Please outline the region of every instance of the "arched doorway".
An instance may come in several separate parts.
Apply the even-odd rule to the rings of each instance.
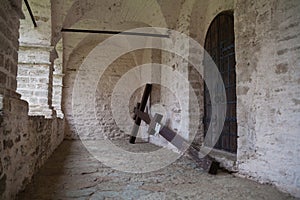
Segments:
[[[205,43],[205,49],[210,55],[216,64],[222,77],[226,91],[227,101],[227,109],[226,118],[222,132],[218,141],[213,148],[233,153],[237,153],[237,129],[236,106],[236,74],[235,67],[236,63],[235,58],[234,31],[234,18],[232,12],[223,12],[215,17],[210,26],[207,33]],[[210,121],[210,117],[211,107],[209,94],[207,89],[205,85],[204,96],[204,133],[206,134]]]

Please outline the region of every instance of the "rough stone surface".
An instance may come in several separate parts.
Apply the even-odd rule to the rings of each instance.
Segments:
[[[14,3],[7,2],[3,0],[1,2],[2,4],[0,12],[1,12],[0,19],[1,30],[0,31],[0,42],[1,46],[0,59],[0,73],[1,81],[0,79],[1,88],[6,89],[10,91],[15,91],[17,83],[16,80],[17,65],[16,64],[17,60],[18,42],[18,35],[19,37],[18,30],[19,24],[18,22],[19,18],[23,16],[21,9],[20,1],[17,1]],[[0,92],[3,93],[5,92]]]
[[[43,115],[47,117],[47,118],[51,118],[53,114],[53,111],[51,107],[52,103],[52,85],[53,67],[50,61],[50,56],[51,48],[47,47],[37,46],[26,46],[24,45],[20,47],[19,55],[18,74],[17,81],[18,79],[18,87],[17,92],[21,94],[21,98],[29,103],[29,114],[34,116],[37,115]]]
[[[108,29],[121,30],[145,26],[157,26],[171,28],[187,34],[204,46],[206,34],[210,24],[216,15],[224,11],[234,11],[234,17],[236,58],[237,90],[238,149],[236,155],[228,155],[223,152],[214,152],[217,159],[221,162],[222,166],[230,170],[238,171],[240,175],[266,183],[274,184],[281,189],[299,197],[299,161],[297,157],[299,150],[299,141],[298,137],[299,123],[299,61],[299,0],[279,1],[275,0],[269,1],[226,0],[200,1],[187,0],[179,1],[177,5],[171,1],[148,1],[144,3],[136,1],[119,1],[105,2],[92,0],[88,1],[64,2],[57,1],[53,4],[58,8],[58,26],[78,28]],[[192,102],[187,94],[177,96],[184,104],[179,104],[172,94],[165,95],[163,89],[156,87],[151,103],[158,102],[165,105],[170,127],[177,130],[179,122],[183,124],[180,134],[185,137],[189,137],[193,128],[197,129],[193,146],[202,147],[203,139],[203,123],[196,127],[191,121],[198,119],[202,120],[203,114],[203,80],[185,60],[165,52],[152,55],[152,61],[169,65],[172,69],[182,72],[190,82],[192,87],[198,98],[198,102]],[[96,45],[104,40],[109,36],[90,35],[74,33],[63,33],[64,43],[64,67],[66,75],[64,81],[65,87],[63,93],[63,108],[67,121],[65,132],[67,138],[77,138],[72,110],[72,96],[74,81],[79,68],[83,61]],[[109,93],[101,93],[103,101],[99,97],[98,112],[103,124],[102,130],[113,137],[121,136],[111,117],[108,99]],[[105,77],[106,87],[109,92],[121,73],[115,71],[107,74],[109,76],[114,73],[118,76],[113,78]],[[187,111],[193,110],[195,104],[200,106],[200,116],[188,116]],[[91,139],[95,139],[96,130],[85,134]],[[166,145],[162,140],[156,138],[151,141],[157,144]],[[184,88],[184,84],[174,84],[175,91]],[[188,54],[188,47],[184,47],[181,52]],[[159,77],[166,77],[163,71],[158,72]],[[173,83],[177,80],[165,80],[169,83]],[[56,33],[58,38],[63,35]],[[103,21],[107,17],[111,20]],[[123,63],[129,62],[130,58]],[[99,86],[102,90],[104,85]]]
[[[63,70],[63,53],[62,40],[60,40],[56,46],[56,50],[58,54],[58,58],[54,60],[53,82],[52,100],[52,104],[56,112],[57,116],[58,117],[62,119],[64,118],[64,114],[62,111],[62,97],[63,77],[64,77]]]
[[[3,121],[1,124],[1,144],[1,177],[6,177],[6,180],[3,186],[6,190],[1,193],[1,197],[5,199],[10,199],[14,197],[19,190],[23,189],[25,185],[29,183],[32,176],[36,171],[47,159],[63,139],[63,121],[55,118],[53,119],[46,119],[43,117],[28,117],[28,104],[25,102],[18,99],[8,98],[10,99],[6,99],[10,105],[10,110],[7,110],[7,105],[4,105],[3,114]]]
[[[182,157],[178,160],[167,167],[157,171],[143,174],[134,174],[117,171],[107,167],[94,158],[91,154],[89,154],[80,141],[64,141],[47,162],[34,177],[32,183],[22,192],[18,195],[17,199],[22,200],[65,199],[124,199],[225,199],[253,199],[257,200],[264,199],[271,199],[281,200],[295,199],[288,195],[280,192],[270,185],[264,185],[245,179],[239,178],[221,171],[216,176],[210,175],[198,168],[195,162],[186,157]],[[150,151],[155,149],[154,145],[144,144],[129,145],[127,141],[115,141],[117,145],[128,150],[138,152],[142,149]],[[157,160],[158,164],[161,161]]]
[[[300,196],[300,189],[299,185],[300,175],[300,161],[298,155],[300,150],[299,141],[300,107],[292,101],[299,98],[299,85],[300,61],[299,52],[300,38],[298,34],[300,30],[299,21],[300,17],[299,12],[300,4],[298,0],[284,1],[259,1],[255,2],[245,1],[236,1],[235,8],[236,59],[237,85],[238,95],[237,111],[238,127],[238,149],[237,158],[239,173],[257,180],[274,184],[283,190],[292,193],[293,195]]]
[[[96,93],[96,116],[100,123],[101,133],[107,138],[118,138],[128,136],[131,130],[130,124],[128,124],[128,128],[124,130],[120,130],[120,129],[116,123],[114,117],[112,113],[112,109],[121,109],[116,106],[114,108],[111,103],[111,99],[115,97],[112,96],[113,90],[120,78],[126,74],[130,70],[137,66],[148,62],[152,60],[148,57],[148,61],[146,57],[147,52],[142,50],[143,51],[137,51],[131,52],[122,56],[112,63],[104,72],[102,76],[99,81]],[[132,90],[131,102],[128,102],[128,106],[131,112],[131,117],[133,112],[134,104],[141,101],[141,94],[144,90],[140,90],[135,93]],[[122,115],[120,111],[118,117],[126,119],[129,115]],[[139,88],[139,82],[136,82],[136,87]],[[151,50],[150,53],[148,51],[148,55],[151,55]],[[124,124],[127,120],[124,120]],[[130,118],[131,122],[133,120]],[[122,98],[119,99],[122,100]]]
[[[154,67],[150,70],[140,71],[134,77],[143,77],[145,73],[153,72],[151,79],[170,86],[169,88],[155,85],[148,106],[149,112],[161,112],[166,116],[164,120],[167,125],[185,138],[189,138],[192,133],[197,133],[193,145],[199,148],[203,146],[204,135],[201,120],[203,116],[203,79],[187,61],[168,52],[153,50],[140,50],[123,55],[106,69],[98,84],[95,93],[95,107],[100,128],[88,129],[93,126],[91,114],[83,123],[74,121],[73,109],[82,109],[84,104],[73,105],[74,82],[86,57],[97,45],[110,36],[78,33],[61,33],[61,28],[74,28],[108,30],[126,30],[132,28],[151,26],[170,28],[189,35],[203,45],[208,27],[216,15],[224,11],[234,11],[237,87],[238,149],[236,155],[229,155],[224,152],[213,151],[213,156],[217,158],[226,169],[237,171],[238,175],[273,185],[295,196],[300,197],[299,123],[300,113],[299,85],[300,65],[300,27],[299,0],[289,0],[285,1],[273,0],[250,1],[246,0],[178,0],[176,4],[171,0],[127,1],[83,0],[34,0],[30,1],[38,27],[34,29],[25,6],[23,9],[26,19],[19,21],[23,16],[20,0],[16,1],[1,0],[0,15],[0,138],[0,198],[10,199],[29,182],[33,174],[46,160],[62,140],[64,131],[67,138],[78,139],[75,125],[86,132],[79,136],[88,139],[111,138],[124,138],[131,127],[127,120],[134,105],[140,99],[142,87],[133,92],[128,104],[129,112],[117,115],[128,127],[121,131],[112,116],[111,95],[114,88],[121,77],[136,66],[149,62],[162,63],[168,65],[171,70],[180,72],[191,84],[193,90],[188,90],[186,84],[170,77],[168,72]],[[205,194],[197,189],[206,187],[208,182],[219,186],[234,179],[230,176],[214,179],[203,176],[206,186],[183,172],[183,181],[177,180],[179,184],[172,183],[174,176],[162,171],[153,175],[166,179],[155,183],[147,181],[147,175],[129,177],[125,174],[113,171],[100,178],[90,177],[82,183],[82,190],[77,189],[77,180],[67,177],[72,183],[66,182],[66,189],[53,194],[45,192],[46,196],[57,195],[62,198],[84,198],[89,196],[93,199],[108,197],[113,198],[123,197],[127,199],[144,198],[195,198]],[[247,198],[262,197],[267,188],[259,189],[256,197],[249,190],[260,186],[250,183],[243,188]],[[211,198],[229,198],[222,190],[231,191],[235,185],[223,187],[220,194],[209,193]],[[183,158],[172,168],[181,171],[184,164],[190,166],[191,162]],[[151,137],[149,141],[166,147],[168,143],[159,137]],[[272,190],[267,198],[273,199],[286,197]],[[189,49],[188,45],[181,48],[181,54],[190,55],[194,49]],[[99,55],[97,59],[86,61],[91,65],[104,59],[106,55]],[[190,174],[195,175],[197,169],[187,167]],[[140,134],[146,137],[146,127],[142,126]],[[85,84],[81,95],[91,95],[84,92],[90,86]],[[46,183],[36,195],[42,195],[47,185]],[[197,107],[201,110],[197,116],[191,114]],[[198,96],[197,102],[190,98],[193,92]],[[59,118],[67,117],[65,129],[63,120],[56,118],[56,113]],[[59,177],[48,176],[50,182]],[[113,179],[110,174],[115,174],[119,179]],[[111,170],[101,167],[96,169],[107,171]],[[184,177],[189,177],[192,181],[186,182]],[[128,82],[138,85],[133,79]],[[232,193],[239,198],[243,195]],[[81,117],[91,113],[81,113]],[[194,120],[201,123],[197,127]],[[67,165],[69,157],[65,157]],[[92,182],[97,182],[90,188]]]
[[[33,27],[26,5],[23,5],[23,11],[25,14],[25,19],[20,21],[20,36],[19,40],[20,44],[20,49],[18,55],[18,87],[17,91],[21,94],[23,100],[26,100],[29,104],[29,115],[35,116],[38,115],[42,115],[49,119],[55,114],[52,103],[54,98],[54,108],[58,109],[58,112],[61,112],[61,108],[56,103],[61,101],[61,94],[62,70],[59,71],[58,63],[54,64],[54,60],[59,56],[61,61],[63,56],[58,54],[55,48],[56,43],[53,42],[52,37],[52,22],[54,23],[51,19],[51,2],[48,0],[43,1],[32,1],[30,4],[35,19],[38,27]],[[54,75],[54,68],[57,68]],[[61,113],[58,114],[61,118]]]
[[[28,117],[28,103],[20,99],[20,94],[16,93],[17,85],[16,76],[17,78],[17,70],[19,42],[18,43],[19,33],[19,27],[20,23],[19,19],[23,17],[21,6],[22,1],[11,1],[1,0],[0,15],[1,30],[0,37],[0,74],[1,78],[0,91],[0,165],[0,199],[14,199],[15,195],[29,183],[34,172],[42,165],[62,140],[64,135],[62,131],[64,122],[55,118],[46,120],[44,117]]]

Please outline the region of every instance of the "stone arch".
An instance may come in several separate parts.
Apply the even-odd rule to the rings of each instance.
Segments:
[[[66,112],[65,135],[66,138],[77,138],[75,127],[73,125],[74,123],[72,115],[72,95],[73,87],[78,68],[81,64],[90,51],[99,43],[105,39],[100,35],[89,35],[82,38],[78,43],[71,51],[68,55],[64,55],[64,74],[65,74],[63,82],[64,85],[62,101],[62,108],[65,114]]]
[[[72,97],[73,87],[76,75],[81,64],[85,58],[94,48],[96,46],[108,37],[108,35],[94,34],[90,34],[88,35],[84,34],[80,34],[80,36],[77,35],[78,39],[74,41],[72,40],[74,47],[72,46],[69,53],[64,54],[64,67],[65,75],[64,80],[63,101],[63,109],[66,114],[66,121],[65,132],[67,138],[77,138],[76,132],[72,115]],[[131,52],[125,56],[125,60],[131,63],[132,66],[135,66],[143,62],[144,57],[150,58],[153,52]],[[140,22],[131,22],[127,23],[127,27],[131,27],[133,28],[137,26],[141,27],[150,26]],[[90,134],[87,138],[93,137],[97,139],[97,136]],[[108,75],[117,76],[117,75],[107,72]],[[67,36],[63,42],[68,42],[68,38]],[[112,78],[110,79],[113,83],[116,80]],[[119,136],[115,131],[113,135]],[[118,62],[117,60],[115,64],[114,62],[112,65],[116,64],[117,66]],[[65,46],[69,46],[67,43]]]
[[[88,0],[84,1],[76,0],[73,4],[69,10],[63,23],[63,28],[70,28],[83,18],[96,19],[102,19],[105,23],[105,18],[110,23],[124,23],[130,21],[136,21],[144,23],[154,27],[157,26],[163,27],[167,27],[164,15],[162,13],[160,6],[156,0],[150,0],[146,2],[142,2],[137,0],[118,1],[118,0],[113,1],[97,0]],[[101,11],[97,12],[97,9],[101,9]],[[99,14],[96,16],[93,14],[95,13]],[[108,12],[103,12],[104,9]]]
[[[204,46],[205,37],[208,30],[209,26],[213,20],[218,14],[223,12],[226,11],[233,11],[234,9],[234,0],[223,1],[221,0],[214,0],[207,2],[197,1],[194,5],[191,14],[190,32],[190,36],[197,41],[203,46]]]

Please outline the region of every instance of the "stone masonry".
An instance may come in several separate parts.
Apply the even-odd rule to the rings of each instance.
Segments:
[[[1,30],[0,37],[0,101],[0,182],[0,199],[14,199],[15,195],[29,183],[33,175],[47,159],[62,140],[64,135],[63,130],[64,122],[53,115],[51,119],[47,119],[43,116],[28,116],[28,103],[20,98],[20,94],[16,93],[17,85],[17,71],[19,43],[18,41],[19,35],[19,19],[24,17],[21,7],[21,1],[11,1],[1,0],[0,15]],[[29,80],[26,84],[30,84]],[[36,77],[38,82],[38,77]]]
[[[117,171],[104,165],[97,160],[88,152],[80,141],[64,141],[59,148],[35,176],[33,182],[22,192],[18,196],[18,200],[64,199],[81,199],[100,200],[104,199],[125,200],[137,199],[142,200],[172,200],[176,199],[205,200],[209,199],[238,200],[296,200],[296,199],[277,190],[272,185],[262,185],[253,181],[235,177],[233,175],[220,171],[217,176],[213,176],[206,173],[201,169],[197,165],[193,160],[185,156],[181,158],[167,167],[156,171],[142,174],[134,174]],[[115,144],[131,152],[152,151],[158,147],[154,145],[145,143],[133,145],[129,145],[123,140],[116,140]],[[156,159],[156,163],[161,162],[161,159]]]
[[[239,173],[252,178],[261,182],[267,182],[276,185],[283,190],[291,193],[300,197],[300,185],[299,134],[300,106],[297,102],[299,99],[300,51],[299,47],[300,43],[300,35],[299,15],[300,3],[296,0],[290,1],[259,1],[255,2],[243,1],[237,1],[235,5],[235,20],[237,75],[237,92],[238,104],[237,108],[238,128],[238,149],[237,158]]]
[[[295,0],[284,1],[254,1],[232,0],[221,1],[217,0],[209,1],[195,1],[189,0],[175,4],[165,1],[158,1],[149,6],[154,11],[152,17],[144,18],[140,11],[146,6],[141,3],[131,4],[125,4],[118,2],[99,5],[99,2],[91,1],[86,4],[73,4],[65,19],[65,24],[88,28],[94,20],[93,28],[100,29],[112,28],[113,24],[107,24],[95,23],[102,17],[93,13],[93,10],[105,10],[106,16],[110,16],[111,21],[116,22],[132,21],[131,14],[134,15],[139,27],[143,24],[154,25],[177,30],[190,36],[204,46],[206,33],[214,17],[223,11],[232,11],[234,15],[237,86],[238,149],[236,154],[215,151],[213,155],[220,161],[223,167],[236,172],[240,176],[244,176],[261,182],[274,184],[283,190],[299,197],[299,166],[299,160],[296,155],[299,150],[299,141],[296,136],[299,128],[299,94],[297,88],[299,84],[299,36],[295,33],[299,32],[299,12],[299,1]],[[87,42],[92,40],[99,43],[104,40],[104,36],[97,41],[95,36],[68,33],[64,35],[67,49],[65,66],[67,70],[66,78],[68,86],[64,91],[64,110],[67,117],[67,125],[66,134],[72,138],[77,138],[74,134],[74,122],[72,118],[69,100],[72,94],[72,83],[77,73],[74,66],[80,66],[86,56],[97,44],[95,43],[89,45]],[[200,122],[203,114],[203,80],[186,61],[166,53],[162,53],[153,59],[183,73],[191,83],[193,89],[197,96],[200,107]],[[182,136],[188,136],[190,130],[195,126],[189,122],[193,116],[184,115],[184,109],[175,114],[171,107],[183,108],[188,107],[189,111],[193,110],[194,102],[190,101],[187,105],[175,106],[173,97],[160,92],[160,101],[171,105],[167,110],[171,126],[174,130],[179,122],[186,124],[182,132]],[[197,148],[202,147],[203,135],[203,125],[200,123],[194,144]],[[117,14],[111,16],[109,10],[114,10]],[[76,15],[77,21],[67,17]],[[81,8],[82,12],[76,13],[76,7]],[[112,127],[107,127],[107,130],[117,130]],[[178,98],[185,100],[186,94]],[[125,27],[115,25],[121,30]],[[131,15],[126,15],[128,9]],[[171,79],[169,83],[177,81]],[[110,118],[103,118],[105,122]],[[134,26],[128,24],[127,28]],[[91,36],[95,39],[87,39]],[[188,98],[183,102],[189,102]]]
[[[189,36],[198,42],[200,46],[204,46],[206,35],[211,23],[217,15],[223,12],[232,12],[234,17],[234,27],[236,71],[236,83],[238,138],[236,154],[215,150],[210,154],[221,163],[221,167],[233,172],[237,176],[276,186],[280,190],[300,198],[300,143],[299,139],[300,119],[300,22],[300,0],[149,0],[145,1],[135,0],[29,0],[38,26],[33,28],[28,11],[21,0],[0,0],[0,178],[0,199],[14,199],[17,193],[25,188],[39,168],[43,165],[63,139],[83,139],[87,140],[110,139],[127,139],[126,134],[131,128],[132,121],[128,116],[132,115],[132,109],[141,96],[142,90],[141,85],[133,91],[128,91],[131,95],[127,105],[129,114],[121,107],[117,110],[118,116],[114,118],[112,100],[117,104],[122,102],[122,97],[114,100],[112,94],[119,81],[135,68],[142,64],[155,63],[167,65],[169,70],[180,73],[184,79],[188,80],[191,87],[183,81],[171,76],[170,71],[154,66],[134,71],[134,78],[122,82],[125,90],[129,89],[125,85],[139,85],[138,80],[152,72],[151,79],[161,84],[155,84],[147,108],[149,112],[160,112],[164,114],[164,123],[187,139],[196,134],[192,145],[199,150],[204,146],[204,126],[202,122],[204,106],[203,92],[204,88],[204,79],[187,60],[178,55],[157,49],[139,49],[122,55],[108,66],[99,67],[117,47],[125,46],[130,47],[129,42],[125,40],[107,47],[106,52],[102,52],[96,47],[111,36],[106,34],[62,33],[61,28],[108,30],[116,30],[120,31],[144,27],[162,27],[178,31]],[[161,188],[130,182],[130,188],[138,187],[140,192],[146,195],[149,188],[162,195]],[[187,44],[180,46],[180,53],[189,58],[196,51]],[[165,147],[173,147],[160,137],[150,137],[150,142]],[[184,171],[190,167],[182,169],[182,160],[189,166],[193,164],[185,158],[174,164],[173,168]],[[95,76],[98,70],[104,73],[97,84],[90,85],[90,78]],[[126,174],[122,187],[116,186],[115,195],[128,192],[126,185]],[[93,188],[90,194],[96,198],[107,193]],[[169,188],[172,197],[188,197],[190,194],[183,195]],[[142,124],[140,134],[147,139],[147,127]],[[94,98],[91,105],[79,100],[84,97]],[[195,188],[187,187],[192,195],[199,195]],[[116,118],[126,126],[122,131],[116,122]],[[180,190],[181,184],[188,184],[180,181],[173,187]],[[192,186],[203,186],[192,178]],[[102,177],[100,182],[105,189],[106,177]],[[77,81],[79,75],[84,78],[79,86]],[[181,42],[171,35],[170,39],[174,42]],[[224,183],[231,178],[226,177],[220,181]],[[118,173],[111,170],[106,176]],[[132,180],[145,179],[143,175]],[[192,112],[196,110],[200,110],[196,115]],[[191,97],[195,92],[197,99]],[[204,178],[208,181],[213,181],[208,177]],[[73,194],[62,194],[69,197]],[[100,170],[108,171],[100,166]],[[90,90],[95,86],[95,92]],[[78,147],[78,141],[73,143]]]
[[[17,91],[21,94],[21,98],[25,100],[29,103],[29,115],[43,115],[50,119],[54,113],[52,106],[52,101],[54,61],[57,57],[57,53],[55,49],[52,45],[51,36],[52,31],[51,28],[51,6],[50,1],[36,1],[34,4],[36,18],[38,19],[38,26],[34,28],[30,19],[26,5],[23,6],[23,10],[28,20],[22,20],[20,24],[20,44],[18,69],[18,87]]]

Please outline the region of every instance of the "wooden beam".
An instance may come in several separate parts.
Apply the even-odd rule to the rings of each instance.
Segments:
[[[191,145],[190,148],[188,150],[188,154],[192,159],[196,161],[197,165],[203,169],[205,171],[209,173],[209,174],[216,175],[218,170],[220,167],[220,163],[210,156],[208,155],[204,156],[203,155],[201,159],[199,156],[199,151],[193,147]]]
[[[152,84],[146,84],[146,85],[142,98],[139,109],[142,112],[144,112],[147,102],[151,92],[152,86]],[[141,118],[137,115],[136,119],[135,120],[135,124],[132,131],[131,135],[130,140],[129,142],[133,144],[135,143],[136,138],[138,131],[138,129],[141,123]]]
[[[114,34],[126,35],[143,36],[152,37],[169,38],[169,35],[162,34],[148,33],[133,32],[119,31],[100,30],[80,29],[68,29],[64,28],[60,31],[62,32],[66,32],[81,33],[90,33],[105,34],[109,34],[116,35]]]
[[[220,166],[220,163],[208,155],[202,157],[201,159],[198,155],[199,151],[191,146],[190,146],[188,150],[188,154],[195,160],[199,167],[200,167],[207,172],[214,175],[218,173],[217,172]],[[159,132],[159,134],[165,138],[168,141],[180,150],[186,150],[183,148],[186,148],[188,144],[185,139],[178,134],[167,127],[163,126]],[[137,109],[135,109],[135,113],[136,117],[142,119],[146,124],[155,123],[157,122],[152,122],[153,118],[151,121],[149,114],[141,111]]]
[[[37,27],[37,24],[34,17],[30,6],[27,0],[24,0],[25,3],[29,13],[34,26],[35,27]]]

